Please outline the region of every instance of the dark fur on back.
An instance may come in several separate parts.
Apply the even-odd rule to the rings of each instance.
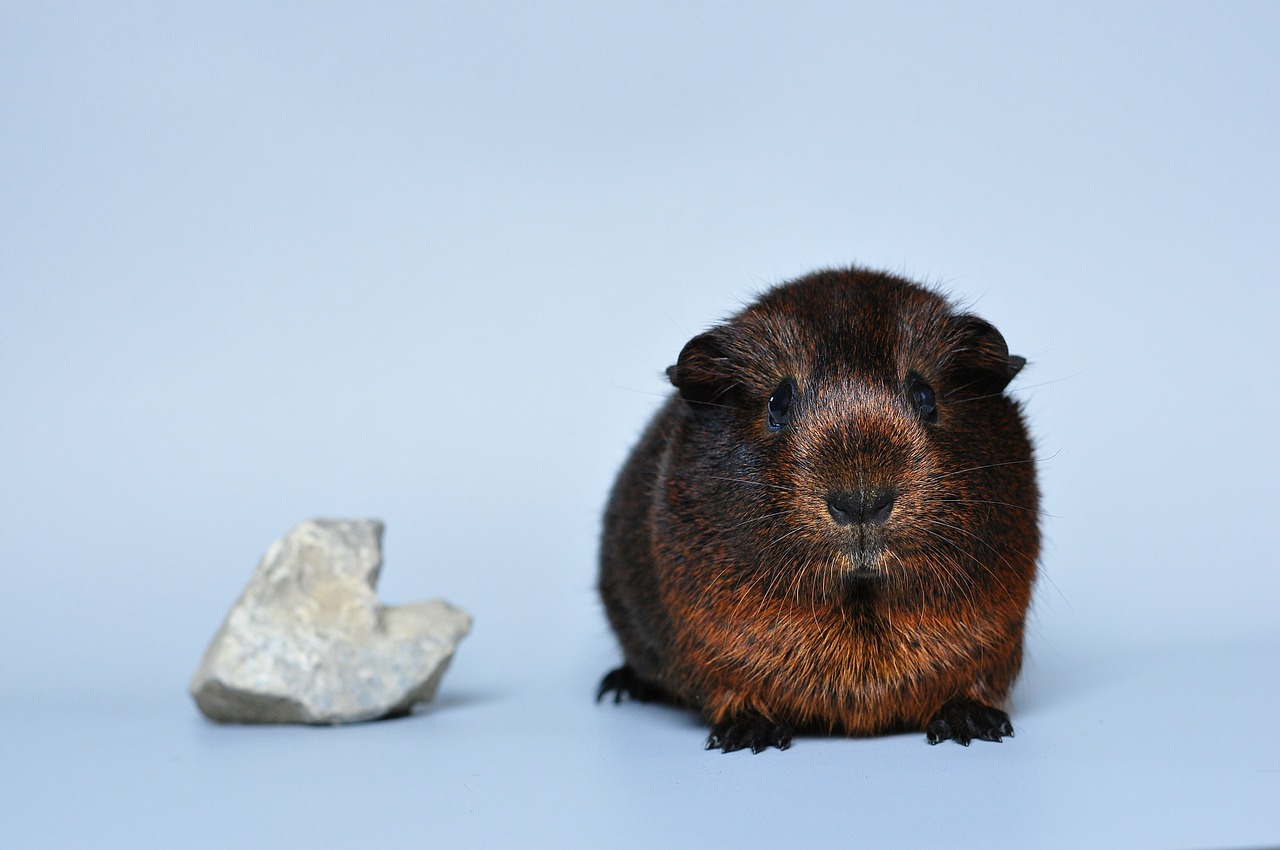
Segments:
[[[695,706],[712,726],[710,745],[726,749],[787,745],[793,727],[863,735],[904,728],[928,729],[931,739],[999,738],[1012,732],[1001,706],[1021,664],[1024,621],[1036,569],[1038,496],[1031,448],[1018,406],[1003,390],[1022,365],[996,329],[921,286],[887,274],[851,269],[816,273],[771,290],[730,320],[692,339],[668,373],[677,390],[653,419],[618,477],[605,514],[599,589],[626,660],[600,690]]]

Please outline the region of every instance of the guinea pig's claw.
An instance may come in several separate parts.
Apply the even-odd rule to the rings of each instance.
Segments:
[[[661,688],[639,677],[628,664],[611,671],[604,676],[597,690],[596,701],[600,702],[612,691],[614,704],[620,703],[627,698],[640,702],[661,702],[670,700],[669,694]]]
[[[926,728],[927,740],[932,746],[949,739],[967,747],[974,739],[1000,743],[1003,737],[1013,737],[1013,729],[1009,717],[1004,711],[964,697],[956,697],[946,703],[929,723]]]
[[[720,749],[724,754],[744,749],[750,749],[753,754],[757,754],[772,746],[785,751],[791,744],[793,733],[791,728],[757,715],[750,715],[729,719],[712,725],[705,747],[708,750]]]
[[[611,691],[614,695],[614,703],[620,703],[626,690],[624,679],[625,673],[629,672],[629,668],[623,667],[609,671],[602,679],[598,687],[596,698],[596,702],[602,701]]]

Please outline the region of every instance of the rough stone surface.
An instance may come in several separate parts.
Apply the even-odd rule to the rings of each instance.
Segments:
[[[189,688],[203,714],[218,722],[331,724],[355,722],[408,713],[414,704],[433,697],[458,642],[470,630],[471,615],[440,600],[395,607],[381,606],[374,591],[381,567],[381,521],[316,520],[301,523],[268,549],[250,582],[210,644]]]

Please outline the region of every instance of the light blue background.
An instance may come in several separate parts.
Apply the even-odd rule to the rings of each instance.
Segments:
[[[1279,842],[1280,573],[1275,550],[1280,289],[1280,6],[1269,4],[746,5],[728,4],[6,4],[0,11],[0,803],[5,846],[736,846],[1229,847]],[[994,322],[1031,364],[1018,379],[1042,457],[1046,546],[1010,743],[929,748],[917,734],[865,741],[802,739],[787,753],[710,755],[692,718],[656,707],[592,705],[593,686],[617,656],[593,590],[598,519],[613,474],[666,389],[661,374],[686,339],[769,285],[818,267],[856,261],[940,284]],[[471,609],[477,620],[431,710],[407,720],[337,729],[217,727],[202,720],[184,691],[202,650],[270,541],[312,515],[386,520],[383,600],[395,604],[438,595]]]

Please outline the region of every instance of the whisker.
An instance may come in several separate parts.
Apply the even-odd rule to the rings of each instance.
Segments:
[[[757,487],[769,489],[775,489],[783,492],[790,493],[795,492],[792,488],[747,478],[742,478],[723,476],[705,476],[705,480],[745,484]]]
[[[935,480],[940,480],[958,475],[985,469],[1008,466],[1044,462],[1056,458],[1064,449],[1060,449],[1052,455],[1045,457],[1040,457],[1023,460],[1018,460],[994,463],[976,466],[941,474],[934,476]]]
[[[959,552],[965,555],[986,572],[989,577],[997,583],[1002,591],[1011,599],[1017,599],[998,573],[984,561],[943,536],[934,535],[936,539],[940,539],[952,546]],[[929,522],[960,532],[976,542],[986,546],[1007,568],[1015,569],[1014,565],[1000,552],[983,539],[964,528],[940,521],[935,518],[929,518]],[[1017,553],[1025,557],[1025,553]]]
[[[1060,378],[1042,381],[1034,384],[1020,385],[1016,388],[1019,392],[1051,385],[1062,382],[1075,379],[1085,374],[1085,372],[1077,372],[1077,373]],[[953,404],[965,403],[999,396],[1004,394],[1003,389],[1001,392],[988,394],[966,398],[948,398],[948,401]]]
[[[967,504],[985,504],[1006,507],[1024,511],[1041,516],[1059,519],[1064,518],[1051,514],[1039,508],[1034,509],[1011,503],[993,500],[958,498],[937,498],[925,496],[920,499],[921,504],[940,504],[944,503]]]

